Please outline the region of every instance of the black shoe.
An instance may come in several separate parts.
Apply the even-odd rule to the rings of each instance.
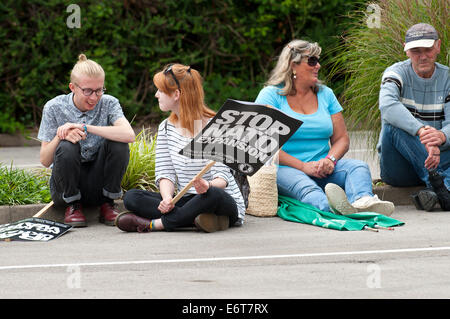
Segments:
[[[411,195],[412,198],[417,210],[421,210],[432,211],[438,201],[438,197],[437,195],[432,189],[426,188],[427,189],[420,190],[418,193]]]
[[[429,173],[429,180],[432,187],[438,198],[439,203],[443,211],[450,211],[450,194],[443,181],[443,177],[435,170],[430,170]]]

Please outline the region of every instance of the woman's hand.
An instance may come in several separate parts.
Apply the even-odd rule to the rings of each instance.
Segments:
[[[333,173],[335,166],[333,162],[329,159],[328,158],[324,158],[318,161],[318,163],[317,174],[323,178],[328,176]]]
[[[303,164],[302,171],[308,175],[313,177],[322,178],[319,174],[319,169],[318,171],[319,166],[319,162],[317,161],[312,161],[310,162],[304,162]]]
[[[163,199],[160,203],[158,207],[158,210],[160,210],[162,214],[165,214],[169,212],[174,208],[174,204],[172,204],[172,197],[166,197],[168,198],[163,198]]]
[[[207,192],[210,186],[210,183],[204,179],[202,178],[198,178],[193,181],[193,186],[198,194],[202,194]]]

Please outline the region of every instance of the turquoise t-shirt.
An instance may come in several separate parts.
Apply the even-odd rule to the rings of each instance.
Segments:
[[[333,133],[333,127],[331,119],[331,115],[341,112],[343,109],[332,90],[325,85],[321,85],[317,94],[318,102],[318,110],[312,114],[304,114],[298,113],[292,110],[289,105],[286,96],[279,95],[280,88],[273,86],[268,86],[262,89],[254,103],[261,104],[270,105],[282,111],[292,117],[303,121],[302,125],[290,138],[283,146],[282,150],[291,155],[304,162],[317,161],[323,158],[328,154],[330,147],[329,140]]]

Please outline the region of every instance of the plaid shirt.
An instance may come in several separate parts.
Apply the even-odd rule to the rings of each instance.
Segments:
[[[57,128],[68,122],[73,123],[86,124],[96,126],[112,126],[114,122],[124,116],[121,106],[118,99],[112,96],[104,94],[99,101],[93,110],[85,112],[81,112],[73,103],[73,93],[65,95],[59,95],[46,103],[43,110],[43,114],[37,138],[42,141],[49,142],[56,136]],[[88,133],[86,140],[80,140],[82,162],[92,161],[95,157],[104,137],[102,137]]]

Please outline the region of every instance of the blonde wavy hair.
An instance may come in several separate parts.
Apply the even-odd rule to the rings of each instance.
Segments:
[[[273,86],[284,85],[280,94],[285,96],[288,95],[295,95],[296,91],[293,80],[293,71],[291,66],[291,62],[299,64],[304,56],[319,56],[322,49],[316,42],[312,43],[304,40],[294,39],[284,47],[278,59],[275,67],[271,72],[269,78],[265,84],[266,86],[273,85]],[[319,81],[313,89],[314,93],[318,92],[321,81]]]
[[[193,135],[195,135],[194,125],[195,121],[201,120],[206,117],[207,118],[214,117],[215,112],[206,105],[204,99],[203,80],[199,72],[189,66],[178,64],[170,64],[165,66],[163,70],[155,74],[153,78],[153,82],[158,89],[166,94],[171,95],[179,88],[180,94],[180,101],[179,118],[173,111],[169,117],[169,120],[173,123],[179,123],[181,127],[186,129]],[[167,71],[169,67],[171,67],[171,71]],[[175,81],[174,77],[176,78],[177,82]]]
[[[102,67],[96,62],[87,58],[85,54],[81,54],[78,56],[78,60],[71,72],[70,78],[71,82],[74,82],[82,76],[87,76],[93,78],[101,78],[99,77],[105,78],[105,73]]]

